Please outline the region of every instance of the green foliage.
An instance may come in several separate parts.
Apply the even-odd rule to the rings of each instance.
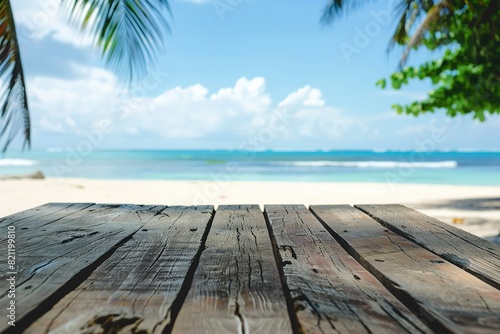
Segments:
[[[446,18],[442,14],[442,9],[452,5],[455,0],[443,0],[439,1],[431,0],[399,0],[395,1],[379,1],[383,3],[391,3],[394,5],[393,12],[396,16],[397,20],[397,25],[389,44],[390,48],[397,44],[415,46],[421,44],[421,35],[426,32],[429,26],[435,23],[435,19],[439,17]],[[354,11],[366,4],[374,1],[372,0],[327,0],[321,18],[321,23],[326,25],[333,24],[338,18],[349,12]],[[409,30],[415,30],[414,34],[410,37]],[[422,21],[416,28],[415,27],[416,23]],[[408,56],[406,51],[403,60]]]
[[[0,0],[0,79],[2,83],[0,90],[0,143],[2,151],[4,152],[18,133],[22,133],[24,138],[24,144],[29,146],[31,137],[29,109],[25,86],[25,79],[19,51],[18,42],[10,1]]]
[[[106,64],[119,74],[121,79],[126,78],[131,82],[135,77],[142,78],[146,73],[151,63],[155,63],[157,55],[163,52],[164,32],[169,30],[168,19],[170,9],[168,0],[61,0],[63,7],[67,9],[71,20],[81,27],[82,32],[90,34],[94,39],[94,45],[106,60]]]
[[[61,0],[61,4],[68,11],[70,19],[80,27],[82,31],[93,37],[95,47],[99,50],[107,65],[130,83],[135,79],[144,77],[147,73],[148,67],[155,63],[156,56],[163,52],[164,32],[169,30],[168,20],[170,9],[168,0]],[[25,144],[30,145],[31,135],[30,115],[26,91],[26,86],[14,19],[9,0],[0,0],[0,82],[5,85],[0,85],[0,146],[4,153],[17,134],[22,133]]]
[[[463,2],[461,9],[454,10],[454,15],[447,17],[446,25],[440,22],[430,27],[419,47],[424,47],[431,50],[442,50],[442,57],[425,63],[417,67],[408,66],[390,75],[390,84],[393,89],[400,89],[414,80],[431,80],[433,87],[425,100],[415,101],[407,105],[393,105],[394,109],[399,113],[415,115],[442,109],[450,116],[472,114],[476,120],[484,121],[487,114],[500,114],[500,3],[496,0]],[[387,83],[384,78],[375,83],[382,88],[386,88]],[[460,6],[459,1],[455,1],[455,6]]]

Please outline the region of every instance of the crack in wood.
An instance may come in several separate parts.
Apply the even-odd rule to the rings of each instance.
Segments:
[[[199,265],[202,254],[207,248],[206,243],[207,238],[212,226],[215,214],[215,210],[211,210],[210,213],[211,215],[208,221],[203,235],[201,239],[200,246],[194,257],[192,262],[186,274],[182,285],[180,290],[169,308],[165,319],[167,323],[162,333],[168,334],[172,332],[175,322],[184,303],[193,283],[195,273]]]
[[[361,205],[355,207],[365,213],[382,225],[397,234],[408,239],[435,254],[444,258],[458,267],[472,274],[496,288],[500,290],[500,277],[499,273],[500,263],[499,249],[497,245],[488,242],[483,239],[469,234],[461,230],[414,210],[401,205]],[[407,221],[412,222],[411,226],[406,225]]]
[[[262,283],[265,283],[263,273],[263,268],[261,259],[258,259],[257,262],[259,266],[260,272],[260,278]]]
[[[366,331],[368,334],[372,334],[373,333],[370,329],[365,323],[358,313],[354,311],[348,303],[345,303],[346,306],[358,320],[358,321],[361,325]]]
[[[382,285],[345,251],[312,213],[304,207],[292,208],[272,205],[272,215],[266,207],[266,213],[270,222],[269,229],[274,233],[274,243],[280,245],[275,253],[281,261],[290,261],[295,265],[283,267],[284,285],[288,285],[293,307],[291,317],[296,316],[299,322],[299,330],[303,332],[368,333],[375,332],[399,333],[403,332],[418,333],[405,319],[394,313],[389,316],[381,307],[381,303],[388,308],[389,301],[383,301],[385,297],[393,303],[400,304]],[[419,319],[408,310],[404,310],[407,316],[413,319],[418,325]],[[346,227],[351,231],[347,226],[342,226],[341,231]],[[296,255],[293,260],[292,250]],[[420,323],[421,327],[425,328],[424,324]],[[297,295],[300,291],[304,295]],[[398,305],[404,309],[404,305]],[[383,323],[384,328],[379,327]],[[284,223],[275,224],[279,221]],[[286,248],[290,245],[292,249]]]
[[[78,285],[89,277],[93,271],[107,259],[113,255],[116,250],[132,238],[134,233],[132,233],[121,240],[108,250],[92,263],[85,267],[61,286],[36,307],[25,315],[16,327],[11,327],[4,332],[4,334],[8,334],[21,333],[49,309],[50,309],[70,292],[74,290]],[[48,262],[54,261],[52,260]]]
[[[35,268],[30,272],[30,276],[21,283],[20,285],[30,280],[37,272],[38,271],[43,268],[49,265],[57,259],[52,259],[47,261],[46,261]]]
[[[238,301],[235,301],[235,309],[234,314],[237,318],[239,322],[239,333],[244,334],[246,334],[245,324],[245,320],[243,315],[240,312],[240,307]]]
[[[290,291],[292,298],[292,302],[294,306],[294,310],[297,314],[300,311],[306,310],[307,308],[311,309],[312,313],[316,316],[317,320],[317,327],[323,334],[324,332],[321,326],[322,317],[321,313],[310,299],[299,289],[294,289]]]
[[[215,215],[212,229],[206,242],[207,250],[201,257],[201,263],[195,274],[193,285],[181,310],[172,331],[174,333],[279,333],[291,333],[292,329],[282,288],[274,255],[274,250],[270,243],[268,231],[261,211],[256,206],[219,206]],[[192,314],[198,314],[194,319]]]
[[[247,262],[248,270],[247,278],[248,282],[248,288],[250,292],[252,289],[252,283],[251,285],[252,279],[252,265],[251,256],[252,255],[248,254]]]
[[[383,307],[382,308],[385,313],[390,317],[394,319],[395,319],[394,314],[402,318],[416,330],[423,334],[426,332],[421,328],[415,322],[410,319],[402,312],[396,307],[393,304],[386,300],[388,305],[390,305],[390,306],[392,313],[387,310]]]
[[[370,272],[390,291],[431,329],[437,332],[443,333],[458,332],[465,329],[484,329],[486,333],[497,326],[493,323],[489,324],[479,322],[479,318],[460,319],[463,313],[455,309],[455,304],[460,303],[460,307],[470,308],[473,304],[467,301],[478,299],[470,295],[474,293],[480,295],[479,291],[483,291],[487,286],[481,282],[474,280],[466,281],[470,289],[455,294],[448,290],[451,281],[456,280],[451,272],[459,273],[451,265],[446,266],[446,262],[442,262],[446,269],[431,269],[425,262],[425,258],[434,260],[436,255],[414,245],[410,245],[403,235],[393,234],[394,241],[390,238],[391,246],[400,252],[403,247],[403,255],[413,254],[412,261],[421,267],[424,274],[434,276],[434,284],[442,287],[448,292],[440,292],[455,296],[458,300],[449,302],[440,298],[434,294],[421,291],[415,285],[411,285],[411,279],[400,274],[400,270],[407,270],[404,264],[398,265],[399,260],[404,263],[404,257],[400,256],[393,259],[386,265],[380,266],[376,263],[384,261],[376,258],[370,261],[371,253],[368,244],[363,243],[363,239],[356,236],[364,236],[363,228],[372,228],[375,234],[383,230],[382,226],[377,226],[371,218],[366,219],[362,217],[358,220],[352,218],[349,214],[353,209],[346,206],[339,208],[331,205],[322,211],[320,205],[318,210],[315,206],[312,211],[322,222],[336,240],[361,264]],[[344,224],[355,224],[356,230],[353,235],[340,236],[329,223],[341,229]],[[380,242],[381,246],[388,248],[387,244],[375,238],[373,242]],[[486,319],[497,319],[489,314],[483,313]],[[482,293],[484,297],[493,303],[496,297],[486,298],[487,294]],[[386,255],[391,251],[389,249],[379,255]],[[488,305],[484,300],[485,308],[488,312]],[[475,291],[475,285],[480,289]],[[394,244],[397,239],[399,244]],[[473,307],[479,307],[475,303]],[[436,261],[440,261],[439,257]]]
[[[61,244],[67,243],[83,237],[95,235],[99,233],[98,231],[92,231],[94,232],[78,234],[70,236],[68,239],[65,239],[61,241]]]
[[[44,218],[51,215],[57,215],[66,210],[76,207],[81,207],[80,210],[83,210],[93,205],[90,203],[83,204],[67,203],[63,203],[64,206],[47,204],[42,206],[13,215],[5,217],[0,220],[0,224],[6,221],[10,224],[15,224],[15,225],[27,223],[34,221],[39,221]],[[51,220],[47,223],[50,223],[59,220],[75,213],[77,211],[69,211],[64,215],[55,220]],[[18,216],[21,215],[20,219],[13,219]],[[55,210],[52,208],[55,207]]]

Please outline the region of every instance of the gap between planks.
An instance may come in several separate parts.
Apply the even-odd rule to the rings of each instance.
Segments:
[[[137,221],[137,215],[154,216],[156,207],[148,206],[125,206],[134,210],[135,218],[131,220],[130,216],[114,206],[110,206],[109,210],[96,210],[94,218],[99,222],[85,224],[86,220],[94,216],[90,211],[93,206],[83,209],[79,209],[64,218],[57,218],[54,225],[49,222],[41,223],[39,227],[33,225],[27,232],[16,235],[16,242],[25,245],[15,254],[24,260],[18,262],[17,274],[16,293],[16,327],[7,326],[7,322],[0,324],[0,331],[18,333],[23,330],[42,315],[90,274],[100,263],[113,254],[117,247],[123,244],[144,224]],[[3,305],[7,297],[5,294],[0,300]],[[43,241],[46,247],[40,249]],[[111,220],[117,224],[108,224]],[[2,278],[5,273],[1,272]],[[80,264],[77,259],[81,260]]]
[[[500,290],[500,246],[433,218],[407,207],[400,205],[357,205],[356,207],[369,215],[390,230],[406,238],[472,274]]]
[[[312,206],[311,210],[346,250],[374,275],[396,296],[435,331],[445,333],[498,333],[500,329],[500,291],[409,240],[388,230],[363,212],[347,205],[340,206]]]
[[[169,331],[190,286],[193,272],[197,265],[213,216],[213,207],[170,207],[160,212],[147,222],[124,244],[109,257],[78,286],[64,297],[47,313],[35,322],[25,333],[30,333],[67,331],[72,332],[107,332],[111,330],[122,333],[163,333]]]
[[[276,256],[283,273],[284,283],[290,296],[293,316],[298,318],[299,331],[306,333],[375,333],[380,332],[397,334],[402,333],[431,333],[430,329],[414,315],[371,274],[343,249],[312,213],[303,206],[266,206],[265,212],[273,240],[274,248],[278,250]]]

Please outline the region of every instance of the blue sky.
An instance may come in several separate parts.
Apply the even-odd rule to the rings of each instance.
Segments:
[[[33,149],[74,147],[94,134],[94,148],[167,148],[326,149],[417,149],[426,143],[437,149],[475,148],[480,149],[497,148],[500,137],[500,119],[493,116],[483,125],[467,116],[450,121],[443,112],[417,117],[397,115],[390,107],[395,102],[403,103],[422,98],[431,87],[428,82],[418,82],[401,91],[382,90],[374,85],[377,80],[396,70],[401,50],[385,52],[395,24],[391,3],[384,0],[367,6],[327,27],[320,25],[319,19],[326,0],[171,0],[172,13],[171,32],[166,39],[166,49],[144,82],[125,87],[117,84],[116,76],[104,66],[88,39],[79,35],[78,31],[66,23],[65,17],[57,9],[57,0],[18,0],[13,2],[14,14],[18,24],[33,121]],[[416,64],[436,55],[424,51],[412,56],[411,61]]]

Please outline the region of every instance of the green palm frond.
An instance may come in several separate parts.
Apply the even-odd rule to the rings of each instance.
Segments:
[[[366,3],[370,2],[370,0],[328,0],[324,7],[322,15],[320,21],[323,24],[327,25],[333,23],[338,17],[346,14],[351,11],[355,10],[360,7]],[[375,0],[371,0],[372,2]]]
[[[426,32],[428,31],[432,24],[435,24],[442,16],[444,11],[453,14],[453,10],[447,0],[441,0],[430,8],[427,12],[425,18],[422,23],[418,26],[408,42],[406,48],[400,61],[400,67],[402,67],[406,62],[408,58],[409,54],[412,49],[420,44],[423,39]]]
[[[421,13],[421,11],[429,7],[430,2],[432,5],[432,0],[400,0],[395,6],[395,8],[391,8],[395,14],[394,21],[397,17],[398,24],[390,45],[399,44],[404,44],[408,38],[408,31],[413,22]],[[362,6],[370,2],[374,2],[376,0],[328,0],[324,8],[320,21],[325,25],[333,23],[337,18],[357,9]],[[386,3],[386,1],[381,2]]]
[[[69,11],[71,20],[80,26],[83,32],[90,34],[94,39],[94,44],[105,59],[108,66],[121,75],[125,74],[130,83],[134,78],[140,78],[146,74],[149,64],[156,60],[157,55],[163,51],[164,33],[169,30],[168,19],[170,12],[169,2],[165,0],[62,0],[63,8]]]
[[[1,107],[0,112],[0,147],[4,153],[8,147],[19,132],[23,132],[24,141],[24,145],[30,146],[30,120],[24,75],[21,61],[18,41],[16,33],[14,20],[9,0],[0,0],[0,79],[2,83],[0,90]]]
[[[412,49],[420,44],[428,31],[439,24],[445,29],[450,17],[454,14],[454,8],[463,8],[465,0],[400,0],[393,9],[394,16],[394,20],[398,22],[396,29],[389,43],[389,51],[396,45],[406,45],[405,50],[400,61],[400,66],[405,64]],[[321,17],[322,24],[330,24],[334,22],[336,18],[369,2],[369,0],[328,0]],[[416,22],[420,22],[421,16],[423,19],[417,27],[413,27]]]
[[[105,58],[107,65],[120,74],[120,79],[126,78],[130,82],[146,74],[149,66],[163,50],[164,33],[169,30],[168,21],[170,14],[169,0],[61,0],[63,8],[68,10],[71,20],[80,26],[82,30],[94,38],[94,44]],[[0,146],[4,153],[18,133],[23,132],[24,138],[24,145],[30,146],[30,120],[25,81],[13,15],[9,0],[0,0],[0,81],[5,84],[0,86],[0,97],[2,105],[0,111]]]
[[[408,32],[419,15],[419,6],[411,0],[402,0],[399,4],[395,9],[399,14],[398,24],[389,44],[389,50],[393,48],[396,44],[401,45],[406,43],[408,39]]]

